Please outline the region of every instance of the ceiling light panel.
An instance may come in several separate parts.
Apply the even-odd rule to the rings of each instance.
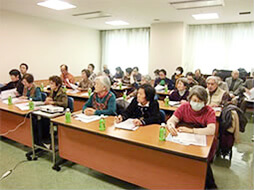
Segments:
[[[48,0],[43,2],[37,3],[37,5],[45,7],[56,10],[64,10],[74,8],[76,8],[76,6],[66,2],[59,0]]]

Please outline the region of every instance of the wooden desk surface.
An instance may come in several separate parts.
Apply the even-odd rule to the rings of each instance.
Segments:
[[[118,91],[123,91],[128,90],[132,88],[131,86],[122,86],[122,88],[121,90],[119,86],[116,87],[112,86],[112,89]]]
[[[192,145],[186,146],[166,141],[166,142],[159,141],[159,129],[160,125],[150,125],[143,127],[141,127],[135,131],[131,131],[120,129],[116,129],[113,127],[114,121],[114,117],[110,116],[106,118],[106,131],[99,131],[99,121],[95,121],[90,123],[84,123],[73,118],[72,119],[72,123],[69,124],[65,123],[65,118],[63,115],[62,117],[58,117],[52,120],[54,122],[62,125],[81,130],[111,137],[121,140],[130,142],[138,144],[142,146],[147,146],[151,148],[159,149],[162,151],[174,153],[178,155],[182,155],[185,157],[193,157],[200,160],[206,160],[208,156],[213,140],[214,136],[207,136],[207,146],[205,147],[196,146]],[[80,111],[73,113],[80,113]]]
[[[25,115],[30,112],[29,110],[23,111],[21,110],[13,104],[13,105],[4,104],[1,100],[0,102],[0,110],[2,110],[14,113],[21,115]]]
[[[165,106],[165,104],[163,100],[158,100],[159,106],[159,107],[161,110],[170,111],[174,112],[178,107],[170,106]],[[216,111],[215,113],[217,118],[220,117],[221,111]]]
[[[169,95],[170,89],[167,94],[165,91],[156,91],[156,94],[165,96]]]
[[[87,91],[83,91],[81,92],[77,92],[73,93],[69,92],[66,92],[67,95],[75,98],[81,98],[88,99],[89,97],[87,93],[86,95]],[[45,89],[44,92],[46,92],[48,95],[50,92],[50,90]],[[70,91],[72,89],[67,89],[67,91]]]

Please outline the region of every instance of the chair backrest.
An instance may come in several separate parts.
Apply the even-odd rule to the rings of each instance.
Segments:
[[[74,99],[72,97],[68,97],[68,107],[72,113],[74,110]]]
[[[162,110],[160,110],[161,123],[165,123],[166,121],[166,115],[164,111]]]
[[[47,93],[43,92],[41,92],[42,100],[43,101],[45,101],[47,97]]]

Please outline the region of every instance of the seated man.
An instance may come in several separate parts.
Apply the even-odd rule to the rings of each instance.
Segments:
[[[90,63],[88,66],[88,68],[87,68],[90,72],[89,81],[90,79],[93,83],[96,77],[96,74],[94,72],[95,67],[94,64]]]
[[[225,82],[228,84],[230,97],[233,98],[238,95],[240,85],[243,83],[243,80],[239,78],[239,71],[237,70],[233,71],[232,70],[231,77],[226,78]]]
[[[189,90],[190,89],[194,86],[199,84],[198,83],[196,80],[194,80],[193,76],[194,78],[194,74],[192,72],[188,72],[186,75],[188,86]]]
[[[0,92],[7,90],[14,89],[16,88],[19,95],[22,95],[23,94],[23,90],[24,86],[21,81],[21,76],[20,72],[16,69],[12,69],[9,73],[11,80],[12,81],[6,84],[0,88]]]
[[[195,79],[198,83],[200,85],[206,88],[206,81],[204,77],[201,73],[201,70],[199,69],[198,68],[195,72],[194,81]]]
[[[211,76],[206,79],[207,86],[208,100],[207,105],[211,106],[212,107],[218,107],[224,105],[228,102],[230,98],[227,92],[221,89],[218,85],[219,85],[219,81],[217,77],[215,76]]]
[[[42,101],[42,97],[40,88],[35,85],[34,82],[34,78],[32,74],[26,73],[23,77],[22,82],[24,85],[23,95],[19,98],[26,99],[30,99],[31,97],[33,101]]]
[[[94,92],[90,97],[84,106],[82,112],[86,114],[87,115],[115,115],[116,113],[116,98],[114,94],[110,91],[111,84],[109,79],[106,75],[102,76],[96,77],[95,82],[95,88]]]
[[[68,66],[63,64],[63,65],[60,66],[61,72],[62,74],[60,75],[62,82],[63,80],[63,85],[67,87],[67,88],[71,88],[70,84],[69,83],[73,84],[75,83],[75,79],[73,75],[68,72]],[[67,82],[67,78],[69,81],[70,82]]]
[[[151,85],[147,84],[143,84],[145,85],[141,85],[138,89],[138,93],[136,98],[134,98],[130,104],[124,112],[116,118],[116,122],[119,123],[130,118],[134,118],[133,123],[137,126],[142,126],[152,124],[160,124],[161,120],[160,118],[159,105],[156,99],[155,101],[154,98],[155,94],[155,90]]]
[[[166,77],[167,73],[166,70],[162,69],[161,69],[159,73],[159,78],[156,79],[154,85],[155,88],[157,85],[165,86],[167,85],[169,90],[175,89],[174,88],[174,86],[173,81]]]

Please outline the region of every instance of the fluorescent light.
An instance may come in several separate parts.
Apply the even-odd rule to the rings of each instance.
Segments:
[[[48,0],[43,2],[37,3],[37,5],[53,9],[58,10],[63,10],[68,9],[75,8],[77,7],[69,3],[63,1],[57,0]]]
[[[128,25],[130,24],[124,21],[118,20],[114,20],[116,21],[109,21],[104,23],[115,26],[118,26]]]
[[[214,19],[218,19],[219,17],[217,13],[207,13],[203,14],[195,14],[191,16],[193,17],[197,20],[205,20]]]

